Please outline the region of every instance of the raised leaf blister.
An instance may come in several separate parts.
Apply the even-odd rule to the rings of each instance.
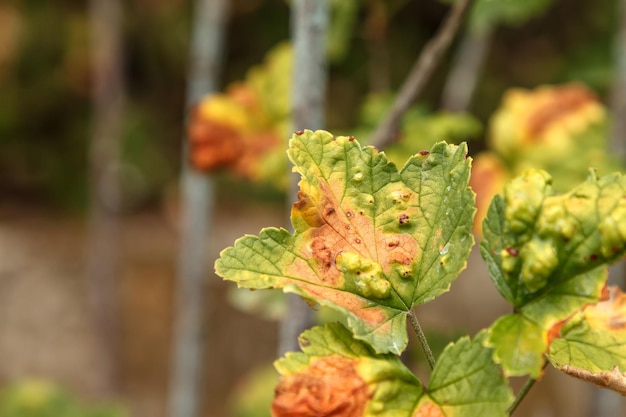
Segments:
[[[599,300],[606,281],[606,265],[620,258],[626,251],[626,190],[626,179],[620,173],[599,178],[592,172],[587,181],[565,194],[554,195],[549,174],[539,170],[529,170],[506,186],[504,196],[496,196],[483,223],[485,238],[481,243],[481,253],[487,263],[491,277],[501,293],[515,308],[516,313],[499,318],[491,328],[486,344],[495,349],[494,357],[503,367],[507,375],[530,375],[536,378],[540,376],[551,339],[550,332],[554,327],[574,314],[580,309]]]

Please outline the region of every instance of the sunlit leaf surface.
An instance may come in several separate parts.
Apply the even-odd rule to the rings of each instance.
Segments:
[[[263,229],[258,236],[246,236],[236,241],[234,246],[223,251],[216,265],[216,272],[226,279],[237,282],[239,286],[253,289],[280,288],[342,311],[347,315],[347,322],[357,338],[369,342],[377,352],[400,353],[407,345],[406,314],[415,305],[427,302],[446,291],[465,265],[473,240],[471,233],[475,196],[467,186],[470,162],[466,157],[466,147],[438,143],[429,151],[420,152],[410,159],[400,171],[373,147],[361,147],[353,137],[334,137],[326,131],[305,131],[296,133],[291,140],[288,154],[301,178],[298,199],[292,210],[293,234],[284,229],[271,228]]]

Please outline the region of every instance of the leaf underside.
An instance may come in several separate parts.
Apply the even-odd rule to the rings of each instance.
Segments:
[[[561,337],[557,339],[551,344],[548,358],[555,367],[568,374],[595,384],[618,392],[626,396],[626,296],[618,287],[611,287],[609,299],[587,308],[567,323],[561,330]]]

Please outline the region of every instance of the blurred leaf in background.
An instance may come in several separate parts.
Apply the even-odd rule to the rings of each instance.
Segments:
[[[476,224],[478,229],[486,212],[486,205],[480,202],[488,202],[501,188],[503,181],[530,168],[539,168],[547,171],[554,177],[554,188],[559,191],[566,190],[585,179],[590,167],[598,169],[601,175],[620,169],[618,161],[608,153],[608,112],[596,95],[582,84],[572,83],[553,86],[542,86],[535,89],[511,89],[505,93],[501,106],[492,116],[489,123],[488,142],[490,151],[479,155],[474,162],[471,184],[478,196],[479,208]]]

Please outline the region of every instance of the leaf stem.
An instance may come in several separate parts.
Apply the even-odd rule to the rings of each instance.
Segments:
[[[415,314],[414,310],[410,310],[408,313],[409,320],[416,334],[430,366],[431,370],[435,367],[436,360],[429,345],[426,337],[419,323]]]
[[[521,402],[525,397],[533,386],[538,380],[534,378],[529,378],[524,385],[520,390],[517,395],[514,401],[511,405],[507,410],[508,416],[512,415]]]

